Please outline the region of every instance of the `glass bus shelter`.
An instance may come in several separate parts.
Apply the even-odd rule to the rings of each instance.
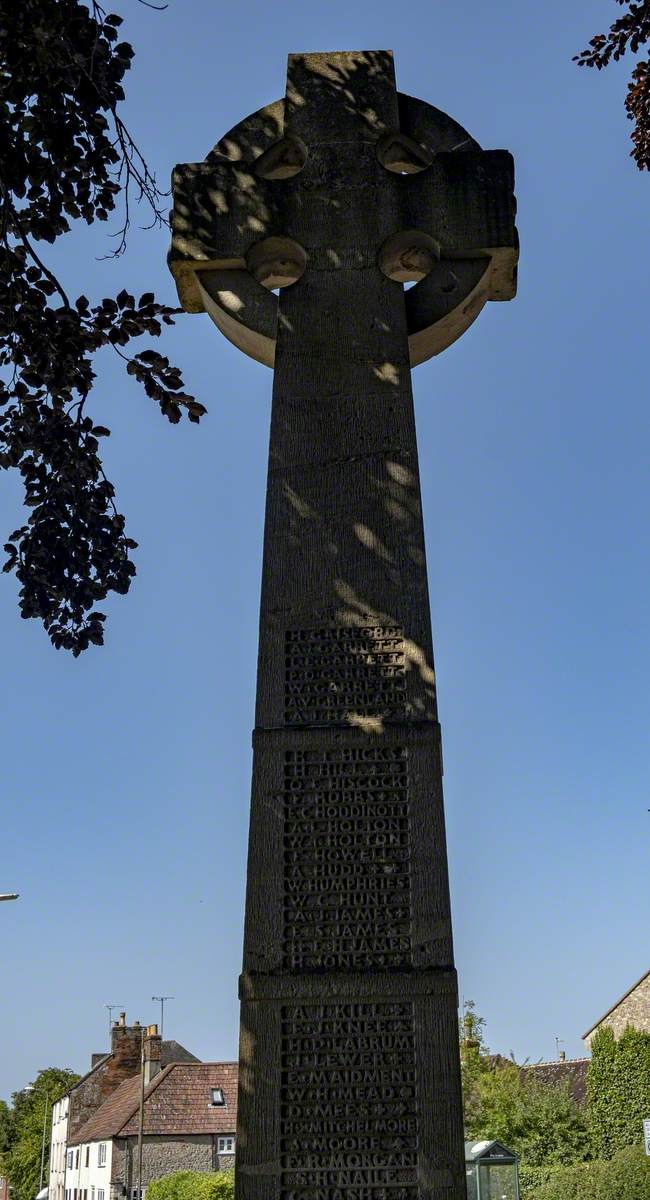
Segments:
[[[465,1142],[465,1150],[467,1193],[468,1200],[519,1200],[518,1160],[516,1155],[496,1140]]]

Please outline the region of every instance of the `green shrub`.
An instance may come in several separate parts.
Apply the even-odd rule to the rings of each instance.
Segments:
[[[559,1168],[558,1165],[528,1166],[520,1163],[519,1170],[519,1180],[522,1200],[536,1200],[540,1188],[550,1180]]]
[[[210,1172],[179,1171],[165,1176],[149,1184],[146,1190],[146,1200],[234,1200],[234,1169]]]
[[[587,1106],[593,1155],[599,1159],[610,1159],[618,1148],[637,1143],[641,1135],[642,1121],[648,1115],[648,1099],[650,1095],[650,1034],[628,1027],[617,1040],[611,1029],[604,1027],[597,1032],[592,1042],[592,1056],[587,1079]]]
[[[572,1166],[526,1169],[521,1170],[522,1200],[650,1200],[650,1160],[644,1154],[641,1146],[622,1149],[611,1160],[580,1163]]]
[[[471,1139],[495,1138],[519,1155],[523,1164],[528,1167],[541,1167],[553,1164],[570,1164],[588,1158],[589,1140],[586,1116],[571,1097],[567,1082],[553,1085],[540,1082],[532,1072],[524,1072],[512,1061],[497,1065],[483,1065],[473,1081],[472,1109],[467,1119],[467,1133]]]

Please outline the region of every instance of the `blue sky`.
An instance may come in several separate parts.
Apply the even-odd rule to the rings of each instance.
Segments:
[[[547,0],[547,4],[371,0],[232,4],[173,0],[162,14],[128,0],[111,0],[136,51],[124,115],[163,183],[175,162],[198,160],[240,118],[283,93],[287,51],[393,48],[399,88],[447,110],[487,148],[507,147],[515,155],[522,255],[516,302],[489,306],[459,344],[414,372],[437,671],[445,750],[445,791],[456,952],[462,994],[487,1018],[490,1048],[533,1060],[553,1057],[557,1035],[570,1055],[581,1054],[580,1034],[648,967],[650,792],[649,428],[646,408],[650,181],[631,162],[623,101],[629,64],[599,74],[578,70],[570,58],[619,11],[611,0]],[[204,316],[186,316],[163,342],[210,413],[200,426],[170,427],[108,353],[102,359],[93,412],[113,429],[105,460],[139,549],[132,594],[108,603],[107,645],[75,660],[53,650],[38,623],[19,621],[13,577],[1,576],[3,807],[0,890],[18,890],[20,902],[1,907],[0,1095],[8,1096],[48,1064],[85,1069],[91,1053],[107,1045],[105,1003],[121,1003],[131,1019],[157,1020],[152,994],[172,993],[164,1030],[204,1058],[234,1058],[236,1049],[262,533],[271,373],[233,349]],[[126,258],[102,263],[104,228],[71,235],[56,256],[69,287],[98,298],[124,286],[174,301],[164,232],[133,230]],[[19,492],[4,479],[1,522],[7,532],[20,524]]]

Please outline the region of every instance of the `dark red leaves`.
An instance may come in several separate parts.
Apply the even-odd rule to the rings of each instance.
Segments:
[[[608,33],[594,36],[586,49],[573,58],[581,66],[596,67],[599,71],[611,62],[620,60],[628,49],[634,54],[650,40],[650,3],[646,0],[639,3],[634,0],[616,0],[621,7],[625,5],[628,10],[612,24]],[[640,169],[650,170],[650,62],[642,61],[636,65],[631,78],[625,103],[628,118],[634,122],[635,127],[632,134],[633,147],[631,154]]]

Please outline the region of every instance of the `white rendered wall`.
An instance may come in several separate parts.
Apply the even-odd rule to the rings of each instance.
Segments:
[[[65,1189],[68,1193],[67,1200],[109,1200],[113,1144],[110,1140],[103,1142],[93,1142],[72,1148],[74,1155],[73,1163],[76,1163],[78,1149],[79,1152],[79,1165],[67,1168],[65,1180]],[[99,1145],[106,1146],[105,1165],[99,1166]],[[103,1198],[97,1195],[101,1189],[104,1193]],[[77,1188],[77,1196],[73,1195]],[[86,1166],[87,1156],[89,1161]]]
[[[53,1104],[52,1113],[51,1139],[49,1172],[49,1191],[48,1200],[64,1200],[68,1122],[69,1097],[66,1095]]]

